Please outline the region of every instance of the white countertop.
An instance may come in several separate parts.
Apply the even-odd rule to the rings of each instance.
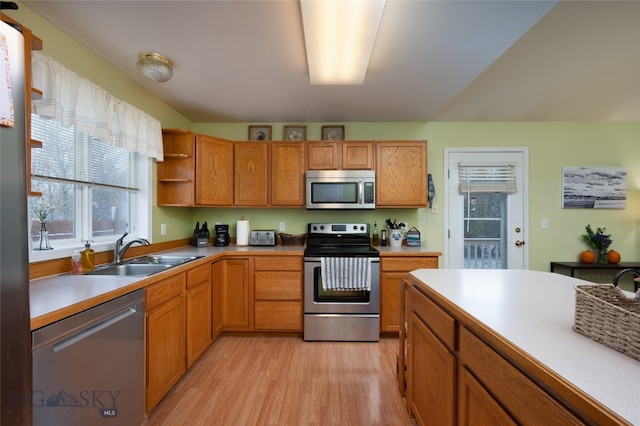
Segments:
[[[413,276],[488,327],[513,343],[522,350],[631,423],[640,425],[640,412],[638,401],[640,394],[640,362],[598,343],[572,330],[575,308],[575,284],[594,284],[582,280],[554,273],[522,270],[481,270],[423,269],[412,272]]]

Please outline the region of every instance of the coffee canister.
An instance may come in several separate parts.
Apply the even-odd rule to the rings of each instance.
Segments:
[[[414,247],[419,247],[421,244],[420,233],[418,229],[414,227],[413,227],[407,232],[406,237],[406,242],[407,246]]]

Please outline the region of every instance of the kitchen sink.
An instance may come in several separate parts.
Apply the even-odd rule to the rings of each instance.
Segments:
[[[128,260],[122,263],[100,266],[87,274],[90,275],[101,275],[124,276],[144,276],[151,275],[200,258],[204,256],[157,255],[147,255]]]
[[[131,264],[126,263],[122,264],[109,265],[102,267],[98,267],[92,271],[87,273],[89,275],[101,275],[124,276],[142,276],[151,275],[171,268],[176,265],[152,264]]]
[[[147,255],[145,256],[137,257],[124,262],[125,264],[138,265],[166,265],[175,266],[195,260],[200,258],[203,256],[190,256],[168,255]]]

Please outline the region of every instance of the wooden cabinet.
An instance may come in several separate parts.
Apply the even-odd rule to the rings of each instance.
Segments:
[[[460,395],[460,414],[462,419],[466,419],[467,424],[479,424],[474,416],[486,416],[482,408],[477,406],[476,400],[481,400],[490,405],[508,407],[508,411],[517,424],[573,425],[584,424],[522,372],[465,327],[459,327],[459,356],[462,364],[466,370],[463,377],[466,381],[459,385],[465,387]],[[472,373],[477,379],[477,383],[469,385],[468,372]]]
[[[374,150],[372,141],[339,141],[333,142],[327,141],[318,142],[308,142],[308,151],[309,159],[308,170],[326,170],[357,169],[372,170],[374,167]]]
[[[417,256],[389,257],[381,256],[381,268],[380,281],[381,297],[380,328],[381,332],[399,332],[400,321],[399,306],[401,282],[408,277],[408,273],[413,270],[425,268],[434,269],[438,268],[438,256]]]
[[[268,171],[269,157],[268,142],[234,142],[234,206],[258,207],[256,206],[265,207],[268,203],[268,182],[269,176]]]
[[[253,331],[253,311],[251,308],[253,303],[252,294],[253,293],[249,274],[250,263],[248,259],[226,259],[221,261],[222,265],[221,296],[222,310],[222,326],[224,330],[233,331]]]
[[[416,282],[409,282],[408,287],[408,345],[400,346],[398,359],[402,360],[402,354],[406,349],[408,361],[406,369],[407,405],[419,424],[457,425],[504,425],[527,424],[537,425],[622,424],[613,420],[609,412],[594,407],[592,398],[583,399],[572,386],[499,335],[477,322],[468,314],[438,295],[432,298],[428,289]],[[402,384],[402,376],[397,379]]]
[[[162,206],[194,206],[194,182],[195,178],[194,169],[195,150],[194,135],[187,131],[176,129],[163,129],[163,141],[164,161],[157,163],[157,205]]]
[[[202,355],[212,342],[212,305],[211,282],[211,267],[208,263],[195,268],[187,272],[186,291],[186,351],[187,369]]]
[[[222,292],[224,277],[224,260],[213,262],[211,271],[212,291],[212,337],[214,341],[223,331],[222,308],[223,304],[222,296]]]
[[[271,198],[270,203],[273,206],[286,207],[305,207],[305,182],[304,175],[306,168],[305,147],[304,142],[271,142],[271,162],[270,166],[271,174]]]
[[[409,324],[409,379],[408,383],[407,402],[411,411],[415,416],[419,424],[455,425],[456,416],[456,375],[457,361],[453,353],[455,332],[455,320],[413,287],[410,291],[410,302],[411,310]]]
[[[298,256],[257,256],[254,260],[254,280],[255,292],[254,296],[255,322],[255,330],[278,331],[302,331],[303,314],[302,309],[302,291],[303,285],[302,258]]]
[[[146,409],[148,413],[164,396],[181,377],[186,372],[185,355],[186,342],[185,337],[185,305],[184,301],[185,275],[184,273],[166,279],[146,288],[145,293],[146,312],[145,316],[146,324]]]
[[[192,206],[196,205],[211,206],[233,206],[233,143],[227,140],[201,135],[178,129],[163,129],[163,136],[164,162],[157,162],[157,202],[159,206]]]
[[[197,205],[211,206],[233,206],[234,175],[233,172],[234,145],[232,141],[217,138],[209,136],[197,135],[195,138],[196,147],[195,196],[195,201]]]
[[[376,207],[425,207],[427,203],[427,141],[380,141],[375,143],[376,177]]]

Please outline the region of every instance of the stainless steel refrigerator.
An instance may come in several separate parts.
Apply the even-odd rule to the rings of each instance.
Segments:
[[[32,364],[29,304],[29,279],[26,182],[25,74],[24,41],[21,31],[8,24],[0,21],[0,299],[0,358],[1,402],[0,422],[3,426],[31,424],[31,414]]]

